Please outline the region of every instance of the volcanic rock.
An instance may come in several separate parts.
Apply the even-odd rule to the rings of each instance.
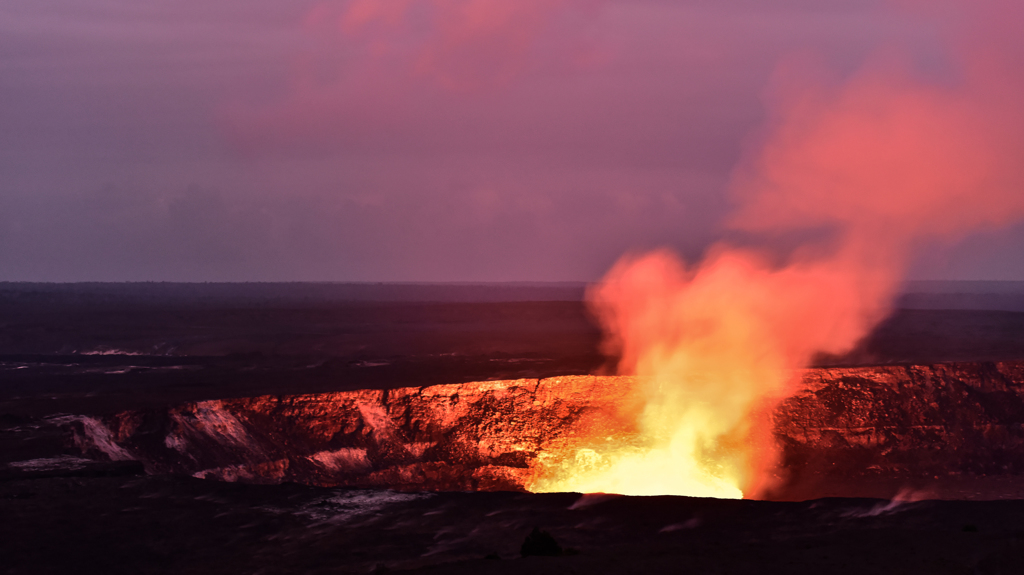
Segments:
[[[89,456],[140,460],[149,473],[186,474],[202,478],[259,483],[297,482],[320,486],[385,487],[402,490],[524,490],[540,478],[576,463],[586,452],[638,444],[634,377],[567,376],[561,377],[303,395],[268,396],[189,403],[166,409],[128,411],[102,419],[80,417],[67,423],[77,445]],[[880,476],[901,480],[952,474],[1024,474],[1024,362],[813,369],[802,371],[802,390],[782,403],[773,414],[774,434],[783,451],[781,476],[792,483],[823,476],[848,478]]]

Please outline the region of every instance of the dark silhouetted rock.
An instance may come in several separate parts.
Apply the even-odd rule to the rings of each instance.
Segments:
[[[535,527],[531,533],[525,539],[521,547],[521,554],[523,557],[532,556],[560,556],[562,553],[562,548],[553,537],[547,532]]]

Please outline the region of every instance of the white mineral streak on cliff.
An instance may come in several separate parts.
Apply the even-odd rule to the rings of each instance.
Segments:
[[[187,443],[178,435],[172,433],[165,436],[164,440],[164,444],[167,448],[175,450],[183,454],[187,452]]]
[[[116,442],[109,428],[96,418],[82,415],[71,415],[49,418],[48,422],[57,425],[67,425],[75,423],[80,424],[80,429],[72,425],[72,438],[76,446],[84,453],[94,450],[101,452],[112,461],[123,461],[136,460],[134,456]]]
[[[353,448],[342,448],[331,451],[320,451],[309,456],[309,459],[332,471],[353,472],[364,472],[369,470],[372,466],[367,457],[367,453],[366,449]]]
[[[356,405],[360,415],[371,431],[374,438],[378,443],[399,443],[393,424],[392,425],[387,412],[387,406],[379,403],[375,404],[361,402]]]
[[[232,445],[236,447],[253,450],[257,449],[244,425],[231,413],[225,409],[223,400],[196,402],[194,409],[189,414],[177,418],[178,423],[185,429],[192,433],[205,435],[215,440],[222,445]]]

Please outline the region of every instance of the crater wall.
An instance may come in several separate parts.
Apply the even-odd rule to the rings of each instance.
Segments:
[[[129,411],[97,420],[83,418],[67,423],[77,446],[93,457],[140,460],[150,473],[186,474],[202,478],[263,483],[295,482],[325,486],[384,487],[402,490],[524,490],[539,476],[558,467],[551,454],[638,444],[639,438],[632,423],[638,406],[630,392],[637,383],[632,377],[567,376],[542,379],[527,379],[290,396],[269,396],[188,403],[165,409]],[[802,390],[781,404],[773,414],[774,433],[783,450],[782,480],[795,484],[812,477],[887,478],[897,481],[955,475],[1024,475],[1024,362],[812,369],[801,371]]]

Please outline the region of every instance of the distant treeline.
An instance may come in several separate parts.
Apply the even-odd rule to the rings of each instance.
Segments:
[[[391,283],[273,282],[233,283],[119,282],[49,283],[17,282],[0,282],[0,308],[27,306],[83,306],[259,307],[301,307],[348,303],[401,302],[475,303],[541,301],[583,301],[587,284],[582,282],[436,283]],[[998,281],[915,281],[906,283],[896,303],[898,309],[947,309],[1024,311],[1024,282]]]

